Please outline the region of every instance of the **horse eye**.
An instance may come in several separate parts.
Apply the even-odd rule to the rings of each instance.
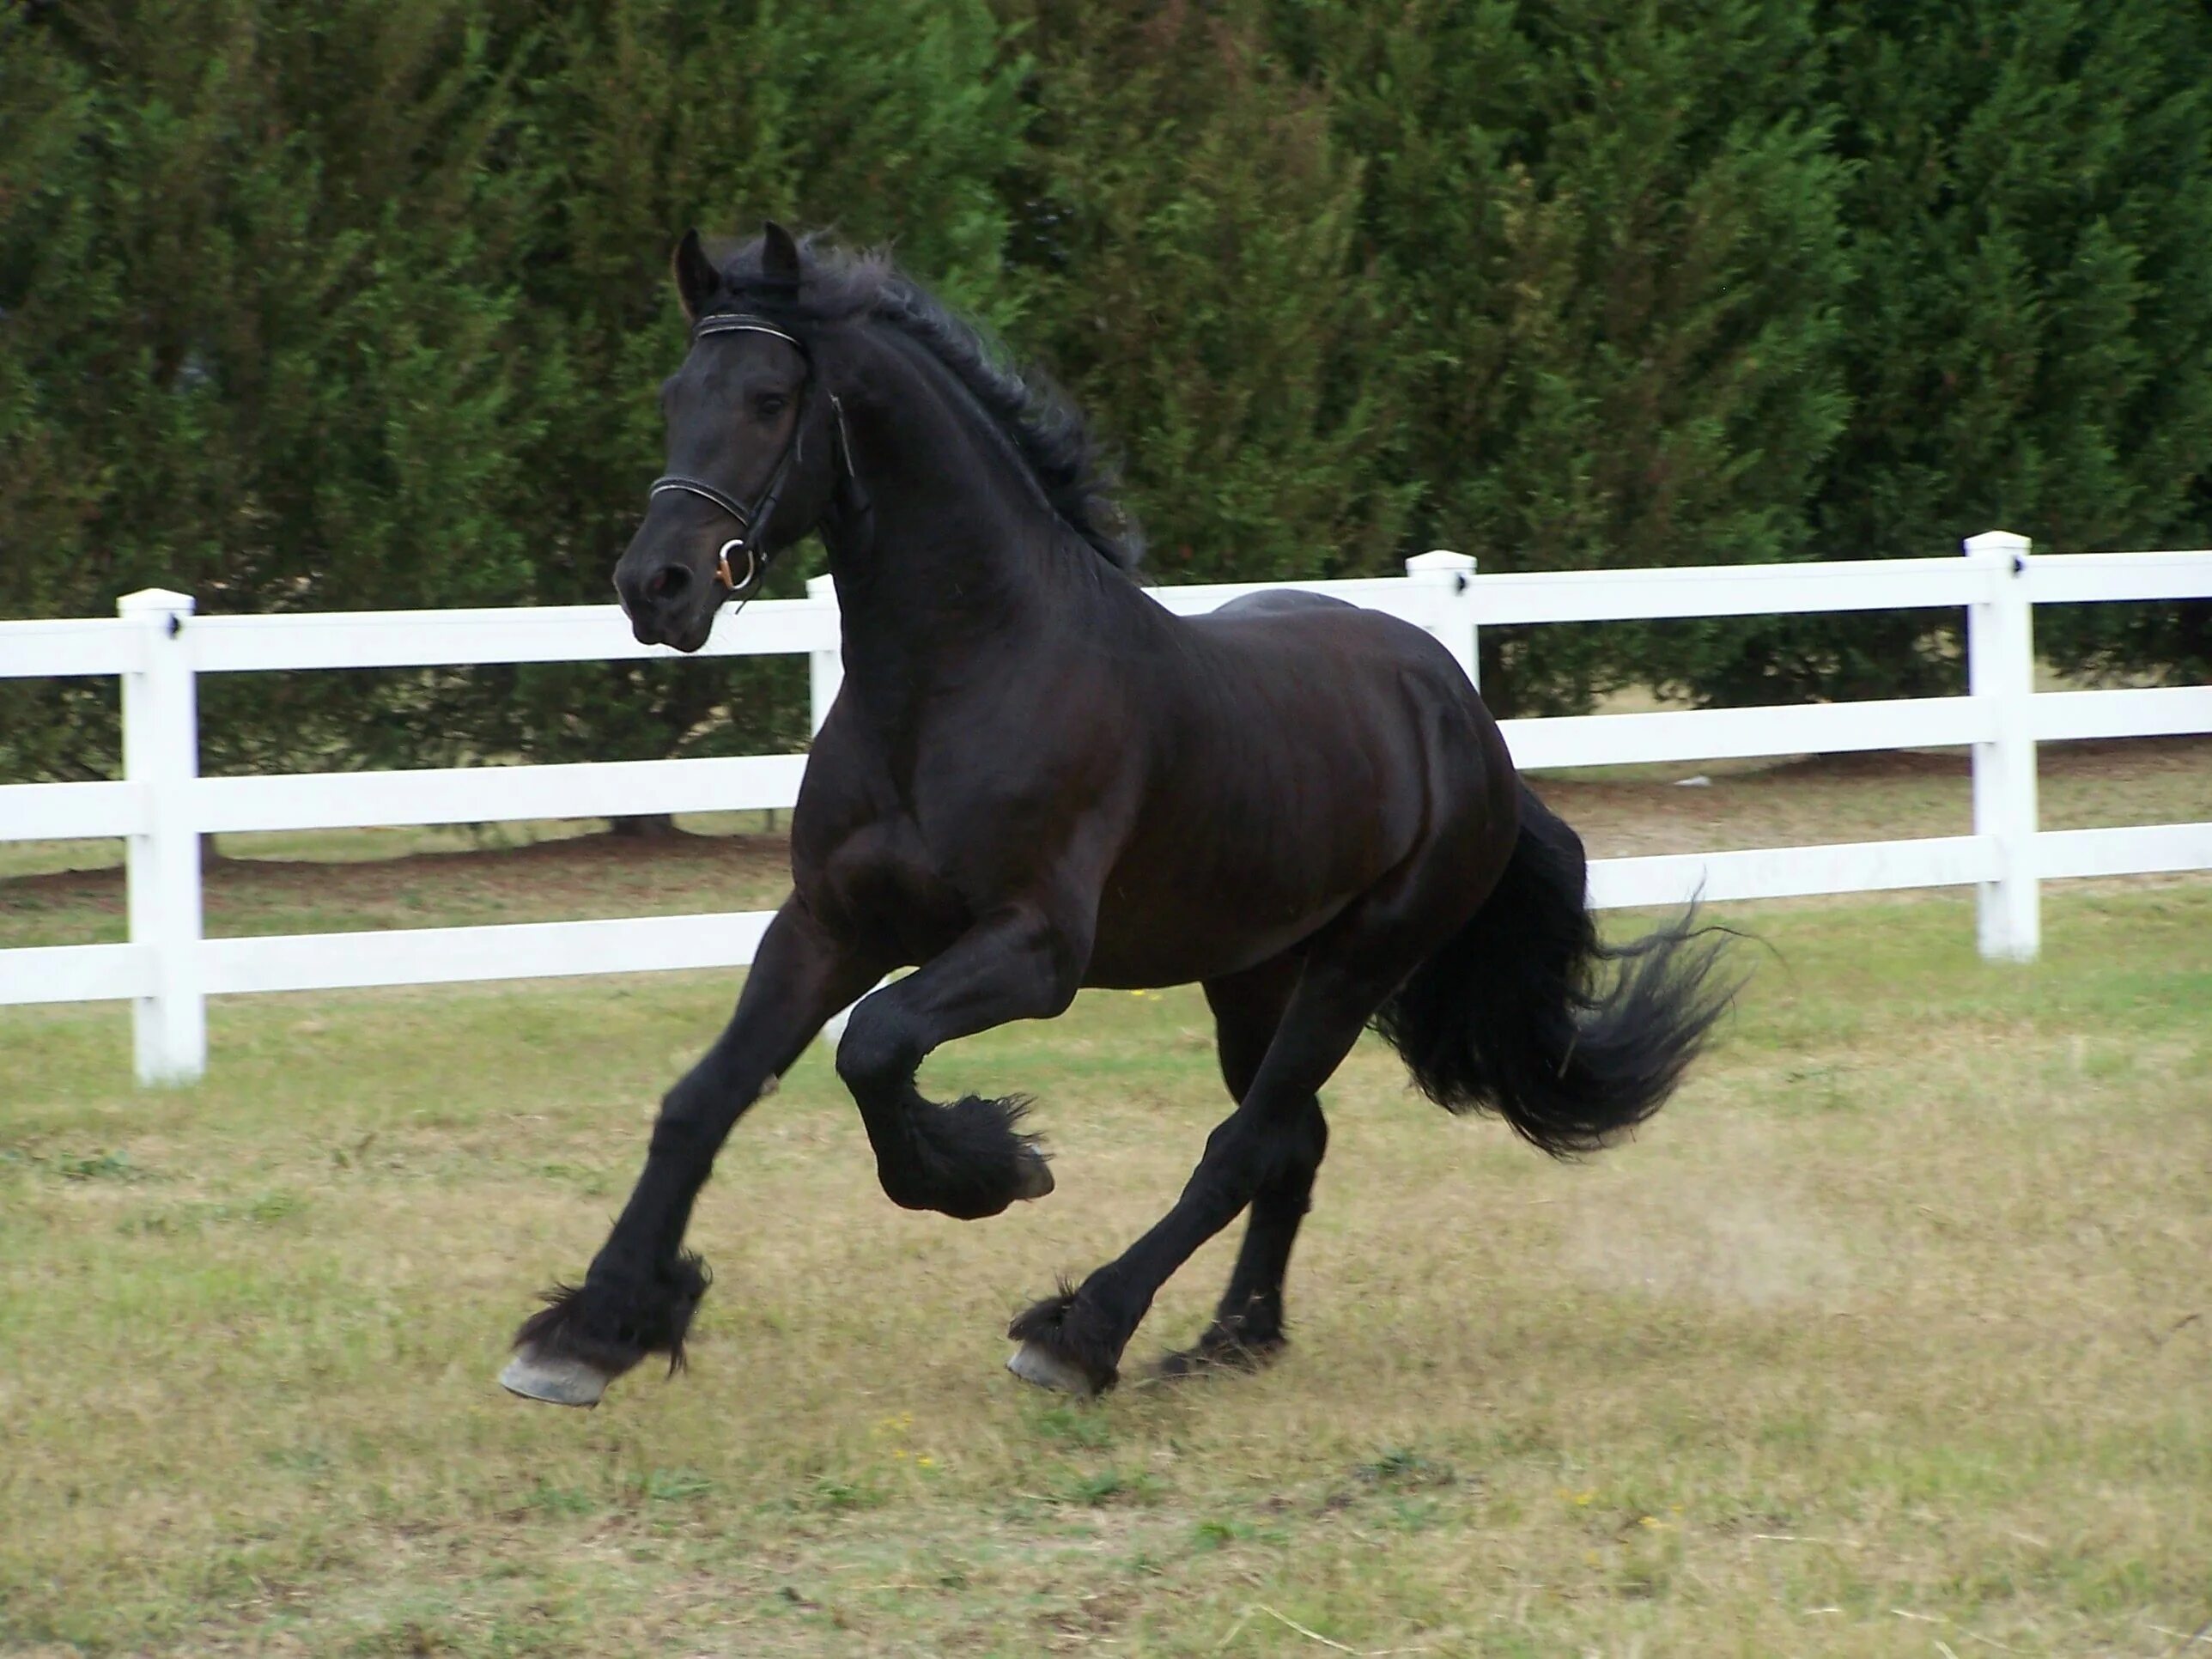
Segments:
[[[787,405],[788,399],[781,394],[762,394],[754,400],[757,413],[762,419],[769,419],[781,413]]]

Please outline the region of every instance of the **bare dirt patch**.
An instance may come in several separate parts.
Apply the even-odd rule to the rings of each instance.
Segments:
[[[211,937],[266,933],[307,928],[361,929],[771,908],[788,890],[788,845],[783,836],[674,835],[641,839],[599,833],[493,848],[420,852],[397,858],[333,860],[223,857],[210,862],[203,878],[207,929]],[[0,881],[0,946],[118,937],[125,915],[124,872],[112,867],[37,873]]]
[[[566,825],[536,827],[544,837],[514,845],[380,854],[380,848],[409,847],[406,832],[285,837],[284,847],[311,856],[263,856],[253,838],[222,838],[227,856],[212,862],[204,882],[208,932],[217,936],[773,908],[788,891],[788,842],[782,834],[684,833],[643,838],[574,833]],[[1969,759],[1963,751],[1901,750],[1803,758],[1779,763],[1538,775],[1535,787],[1601,857],[1966,834],[1972,830]],[[2041,820],[2047,829],[2212,818],[2212,738],[2045,745],[2041,763]],[[55,870],[0,879],[0,948],[121,939],[125,901],[121,869]]]
[[[1680,765],[1661,776],[1647,767],[1624,773],[1540,775],[1535,785],[1550,804],[1580,830],[1594,856],[1616,856],[1971,834],[1971,761],[1966,750],[1906,750],[1809,757],[1776,763]],[[2052,830],[2196,820],[2212,816],[2212,738],[2181,738],[2046,744],[2039,750],[2041,827]],[[1695,776],[1708,780],[1700,786],[1677,781]]]

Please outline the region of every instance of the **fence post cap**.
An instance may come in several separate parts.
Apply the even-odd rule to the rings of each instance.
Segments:
[[[1477,561],[1474,556],[1448,550],[1437,550],[1410,556],[1405,562],[1409,574],[1437,572],[1467,573],[1477,569]]]
[[[118,613],[125,617],[193,612],[196,600],[190,595],[169,590],[155,588],[140,591],[120,597],[117,603]]]
[[[1992,531],[1966,538],[1962,545],[1966,556],[1996,556],[2012,557],[2027,556],[2033,545],[2029,538],[2005,531]]]

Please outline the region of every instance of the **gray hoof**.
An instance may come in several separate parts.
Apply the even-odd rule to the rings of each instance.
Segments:
[[[1034,1341],[1024,1341],[1006,1361],[1006,1369],[1015,1376],[1035,1385],[1087,1399],[1096,1393],[1088,1376],[1077,1367],[1054,1355]]]
[[[498,1382],[508,1392],[526,1399],[568,1407],[591,1407],[599,1403],[611,1379],[607,1374],[573,1358],[540,1358],[524,1350],[516,1352],[499,1375]]]

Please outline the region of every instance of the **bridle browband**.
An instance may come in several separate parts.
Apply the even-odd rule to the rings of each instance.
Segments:
[[[749,313],[723,313],[700,317],[692,329],[693,343],[713,335],[756,331],[783,341],[798,351],[806,368],[792,434],[769,476],[749,505],[707,481],[684,475],[665,474],[652,483],[650,497],[671,491],[685,493],[706,501],[736,520],[740,533],[724,542],[718,553],[716,579],[733,594],[765,575],[770,556],[762,554],[754,544],[757,534],[774,513],[794,459],[798,458],[819,380],[812,352],[802,339],[764,318]],[[856,486],[841,402],[834,393],[827,394],[834,415],[836,459],[842,472]],[[748,562],[743,577],[733,577],[731,564],[732,550],[743,550]]]

